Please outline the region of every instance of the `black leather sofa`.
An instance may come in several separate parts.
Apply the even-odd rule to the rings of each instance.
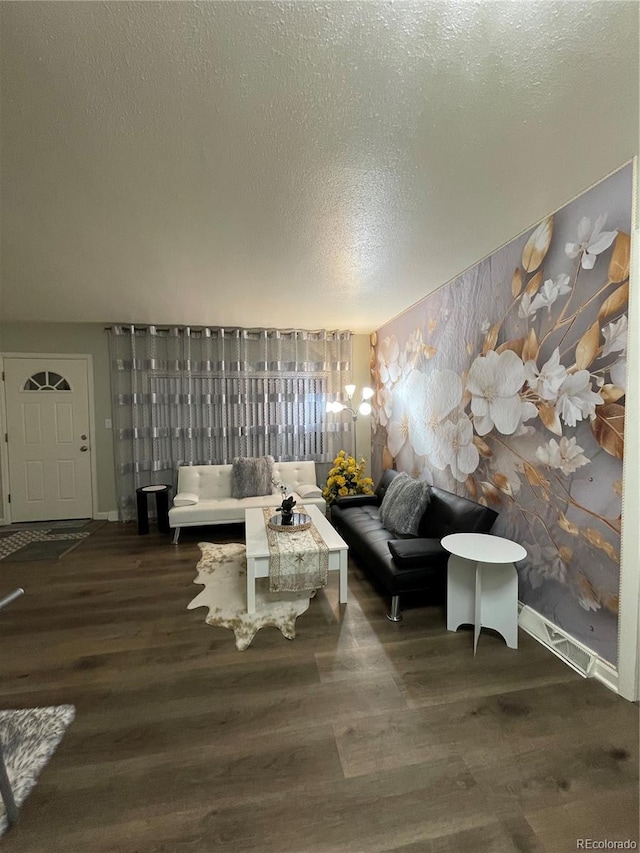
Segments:
[[[362,569],[391,600],[389,620],[401,621],[400,598],[415,593],[426,593],[430,601],[443,602],[446,594],[446,570],[449,554],[439,541],[448,534],[459,532],[489,533],[497,517],[497,512],[474,501],[435,487],[430,487],[430,502],[421,518],[417,537],[398,538],[384,527],[379,516],[379,508],[389,485],[398,472],[389,469],[383,473],[374,495],[355,495],[338,498],[331,508],[331,520]]]

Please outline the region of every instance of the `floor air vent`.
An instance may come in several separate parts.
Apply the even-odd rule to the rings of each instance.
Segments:
[[[550,648],[559,656],[580,673],[585,676],[590,676],[595,660],[595,656],[575,642],[565,636],[565,635],[545,624],[544,626],[547,636],[547,642]]]
[[[616,666],[600,658],[595,652],[569,636],[560,628],[546,619],[536,611],[520,602],[518,622],[519,627],[534,638],[571,668],[583,677],[594,677],[614,692],[618,693],[618,672]]]

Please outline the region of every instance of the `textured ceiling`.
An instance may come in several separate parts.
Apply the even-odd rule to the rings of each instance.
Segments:
[[[2,140],[0,277],[2,298],[0,319],[12,321],[109,321],[350,329],[371,331],[635,155],[638,150],[638,4],[634,2],[351,2],[0,2]]]

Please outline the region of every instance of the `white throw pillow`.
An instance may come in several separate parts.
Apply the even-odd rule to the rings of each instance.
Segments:
[[[189,493],[183,492],[176,495],[173,501],[173,506],[185,506],[194,505],[199,502],[199,496],[194,493]]]
[[[317,497],[322,497],[322,490],[315,484],[311,485],[305,484],[306,485],[301,485],[295,488],[295,492],[302,498]]]

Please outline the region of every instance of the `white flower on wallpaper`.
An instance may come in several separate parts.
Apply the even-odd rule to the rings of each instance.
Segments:
[[[580,262],[583,269],[592,269],[596,261],[596,257],[610,247],[617,234],[616,231],[601,232],[608,215],[602,214],[597,219],[592,229],[590,219],[582,217],[577,229],[577,243],[567,243],[565,249],[567,255],[571,258],[580,257]]]
[[[518,315],[522,318],[527,318],[535,315],[538,310],[546,307],[549,315],[552,307],[559,297],[565,295],[571,291],[569,283],[570,279],[567,274],[560,274],[555,280],[549,279],[545,281],[533,298],[529,293],[524,293],[521,298],[518,310]]]
[[[556,400],[561,386],[567,376],[567,370],[560,362],[559,348],[556,347],[551,356],[539,369],[534,360],[527,361],[525,365],[525,377],[530,388],[543,400],[552,402]]]
[[[471,410],[474,416],[475,431],[480,435],[485,435],[495,427],[501,433],[505,435],[513,434],[520,424],[523,417],[523,402],[519,393],[525,378],[525,370],[521,359],[512,350],[507,350],[499,355],[491,350],[484,356],[478,356],[471,365],[467,380],[467,387],[471,394]]]
[[[602,356],[606,356],[613,352],[625,352],[627,343],[627,316],[624,315],[615,322],[610,323],[604,327],[602,331],[605,343],[602,350]]]
[[[611,381],[615,387],[617,387],[624,391],[626,390],[626,384],[627,362],[626,357],[618,360],[610,367],[610,375]]]
[[[408,421],[411,444],[416,454],[426,456],[436,469],[443,470],[449,463],[451,449],[443,428],[446,417],[459,405],[462,398],[462,383],[460,377],[452,371],[435,369],[427,374],[414,370],[408,377],[406,383],[406,395],[410,399]]]
[[[460,412],[456,421],[444,421],[441,431],[443,444],[446,448],[446,458],[452,474],[458,482],[465,482],[468,475],[476,470],[479,460],[479,452],[473,441],[473,426],[466,414]]]
[[[401,374],[401,369],[399,363],[400,352],[398,342],[395,336],[385,338],[379,343],[377,352],[378,370],[379,379],[383,386],[390,388],[397,380]]]
[[[526,588],[540,598],[548,583],[560,584],[572,596],[579,613],[617,616],[617,582],[619,571],[620,514],[603,516],[597,506],[620,505],[621,460],[624,446],[624,412],[630,248],[630,168],[624,185],[627,202],[597,209],[598,186],[589,192],[591,202],[577,206],[580,215],[573,217],[574,202],[541,222],[530,234],[509,243],[467,275],[478,289],[466,290],[454,280],[381,330],[373,345],[372,376],[376,388],[374,446],[384,446],[384,457],[406,472],[492,506],[500,513],[496,530],[522,541],[529,553],[518,569]],[[602,454],[611,461],[597,468],[612,472],[606,481],[593,482],[594,496],[607,487],[611,497],[589,505],[589,468]],[[616,648],[600,649],[606,659],[615,660]],[[607,220],[623,226],[604,230]],[[596,635],[581,638],[597,646]]]
[[[567,426],[574,427],[576,423],[584,418],[594,416],[596,405],[601,405],[604,401],[600,394],[592,390],[592,377],[588,370],[581,370],[566,376],[558,391],[557,410],[561,418]]]
[[[413,465],[413,459],[414,453],[409,441],[409,411],[407,403],[407,390],[406,385],[399,387],[393,395],[391,412],[387,423],[388,449],[392,456],[404,470],[410,470]]]
[[[564,474],[574,473],[580,466],[589,464],[589,460],[583,453],[583,448],[577,444],[575,437],[568,438],[564,435],[559,442],[552,438],[547,444],[539,447],[536,452],[536,458],[548,467],[560,470]]]

